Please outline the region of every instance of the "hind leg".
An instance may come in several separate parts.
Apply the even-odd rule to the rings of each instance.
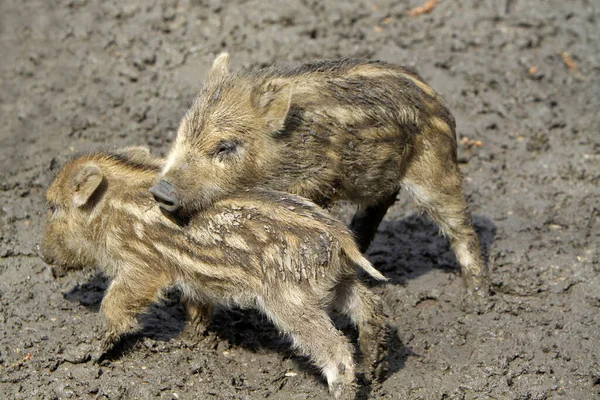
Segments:
[[[485,294],[488,289],[488,271],[482,260],[478,237],[473,228],[471,215],[462,193],[462,178],[457,164],[454,157],[449,153],[449,146],[441,146],[428,147],[408,167],[402,184],[412,196],[417,205],[438,225],[441,231],[449,240],[452,248],[460,265],[464,281],[469,289]]]
[[[350,228],[354,234],[360,250],[363,253],[367,251],[376,233],[378,227],[389,207],[391,207],[395,202],[399,191],[395,191],[395,192],[373,205],[358,209],[352,219],[350,224]]]
[[[187,318],[187,324],[184,333],[190,338],[198,338],[204,335],[209,324],[210,324],[213,312],[213,307],[208,304],[199,303],[189,300],[183,301],[183,303]]]
[[[306,298],[306,293],[289,289],[284,296],[270,296],[269,298],[259,299],[259,306],[281,332],[291,337],[294,345],[301,353],[309,357],[314,364],[322,371],[327,380],[330,391],[335,398],[353,398],[354,365],[351,345],[342,333],[334,327],[326,311],[319,307],[316,300]]]
[[[380,364],[385,355],[384,348],[387,338],[387,330],[383,310],[383,304],[380,298],[371,291],[360,282],[354,279],[340,282],[335,290],[334,307],[341,313],[349,317],[353,324],[357,327],[359,334],[358,342],[363,358],[364,362],[368,368],[375,369],[379,369]]]

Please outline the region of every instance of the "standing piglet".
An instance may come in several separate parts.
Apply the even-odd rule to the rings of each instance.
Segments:
[[[359,330],[359,345],[367,363],[373,366],[380,358],[381,341],[386,336],[381,300],[356,279],[357,267],[379,280],[385,279],[361,254],[348,230],[312,203],[293,195],[258,189],[241,192],[219,200],[203,211],[190,214],[186,226],[178,225],[163,215],[148,191],[163,164],[143,150],[134,149],[115,154],[94,153],[72,160],[61,170],[47,191],[48,210],[41,248],[44,261],[65,269],[98,265],[112,280],[100,307],[108,328],[103,350],[109,349],[121,336],[132,328],[136,315],[144,312],[153,303],[159,301],[166,288],[179,287],[189,318],[196,319],[211,305],[232,306],[257,309],[266,315],[282,333],[290,337],[294,346],[313,361],[325,375],[331,392],[337,397],[352,393],[354,374],[353,349],[343,334],[334,327],[327,312],[331,306],[349,317]]]
[[[478,240],[461,188],[462,180],[457,161],[455,121],[440,96],[415,73],[407,69],[381,62],[348,59],[309,63],[295,68],[273,67],[256,71],[229,72],[229,56],[225,52],[215,59],[207,80],[196,100],[181,122],[176,139],[157,183],[151,190],[163,210],[185,214],[207,207],[217,200],[243,188],[260,186],[300,195],[326,207],[338,201],[347,201],[360,205],[351,223],[361,250],[366,251],[383,217],[402,187],[413,197],[417,205],[431,217],[449,239],[467,284],[473,290],[486,291],[487,270],[482,261]]]

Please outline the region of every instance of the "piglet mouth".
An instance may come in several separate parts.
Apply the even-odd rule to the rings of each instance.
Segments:
[[[179,208],[174,202],[163,199],[159,199],[157,196],[153,196],[158,203],[159,207],[169,212],[175,212]]]
[[[60,266],[54,265],[51,268],[51,272],[54,279],[57,279],[65,276],[66,274],[66,268]]]
[[[41,245],[37,244],[34,248],[37,256],[46,264],[50,266],[50,270],[54,279],[56,279],[65,276],[66,272],[66,268],[56,264],[55,260],[48,256],[48,254],[43,250]]]

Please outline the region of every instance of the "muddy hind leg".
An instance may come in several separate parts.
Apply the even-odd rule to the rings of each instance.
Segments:
[[[363,253],[367,251],[377,231],[378,226],[384,217],[389,207],[391,207],[395,202],[399,191],[396,191],[377,203],[357,210],[350,224],[350,228],[354,234],[360,250]]]
[[[462,178],[458,167],[451,157],[446,154],[438,157],[434,155],[418,160],[408,168],[403,185],[412,196],[415,202],[439,227],[441,231],[449,240],[452,248],[461,267],[464,282],[470,290],[484,294],[488,293],[488,271],[482,260],[479,241],[472,224],[472,219],[462,192]]]
[[[387,342],[387,328],[383,311],[383,304],[380,298],[360,282],[356,280],[350,280],[339,283],[336,288],[335,293],[334,307],[341,313],[349,317],[358,330],[359,334],[358,340],[364,363],[367,368],[370,375],[381,376],[384,368],[383,361],[385,357],[385,345]]]
[[[183,301],[183,304],[187,318],[187,322],[184,334],[190,338],[196,338],[201,337],[205,333],[208,326],[210,324],[213,313],[213,307],[208,304],[199,303],[189,300]]]
[[[333,326],[332,322],[326,311],[319,307],[317,301],[306,299],[303,293],[287,294],[289,296],[264,299],[259,304],[261,309],[281,332],[291,338],[294,346],[301,353],[309,357],[314,364],[320,369],[327,380],[330,393],[337,399],[342,398],[347,399],[354,398],[354,367],[352,347],[343,334]],[[296,299],[292,303],[291,299]]]

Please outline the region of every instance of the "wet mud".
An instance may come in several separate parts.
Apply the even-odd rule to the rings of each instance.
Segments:
[[[368,254],[370,259],[391,281],[370,286],[385,299],[388,322],[393,332],[388,342],[388,371],[381,381],[367,385],[359,375],[359,399],[590,399],[600,397],[600,124],[600,4],[590,0],[440,1],[429,13],[412,17],[405,13],[423,2],[414,0],[342,1],[224,1],[202,0],[116,2],[95,0],[45,1],[0,1],[0,391],[2,398],[219,399],[328,399],[326,384],[306,360],[295,355],[286,340],[258,313],[239,310],[219,310],[206,333],[193,337],[184,333],[184,315],[175,293],[141,318],[142,331],[125,339],[119,351],[97,365],[91,358],[103,332],[98,308],[108,281],[92,268],[57,278],[35,253],[43,219],[44,193],[57,168],[75,153],[100,146],[148,145],[156,154],[165,154],[175,135],[179,119],[189,105],[216,53],[229,50],[234,66],[259,67],[272,63],[355,56],[386,60],[416,69],[444,98],[457,119],[461,166],[476,226],[490,270],[493,294],[485,299],[469,297],[463,290],[455,257],[433,224],[417,213],[404,194],[387,215]],[[353,339],[357,334],[340,318],[339,325]],[[352,212],[346,207],[334,211],[345,219]]]

